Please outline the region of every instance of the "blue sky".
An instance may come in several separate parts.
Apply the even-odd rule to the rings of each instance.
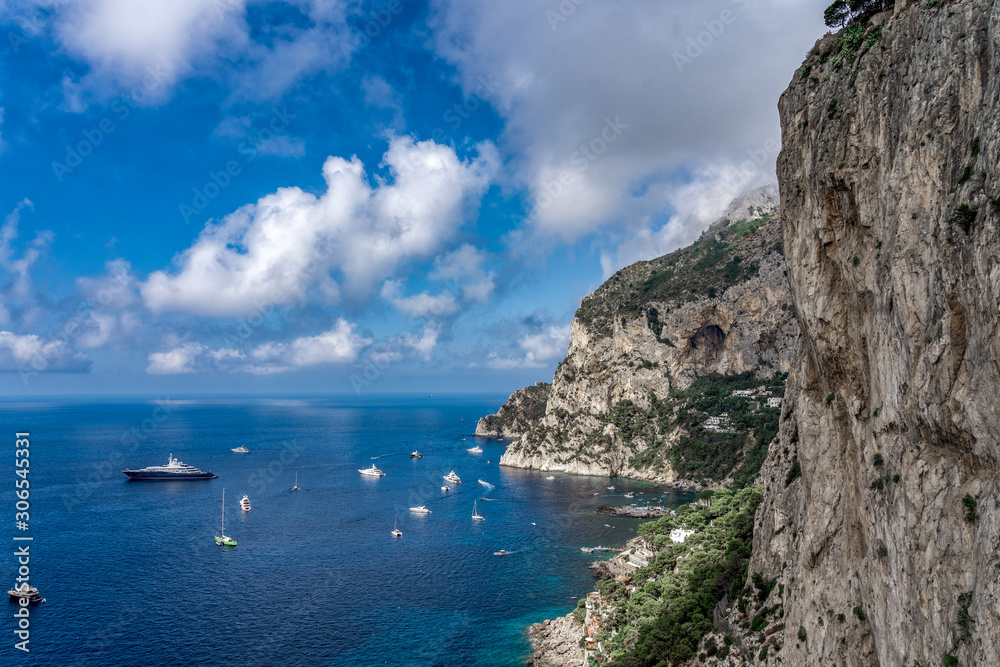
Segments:
[[[743,190],[773,181],[778,97],[822,28],[823,1],[709,0],[704,2],[399,0],[370,2],[347,0],[0,0],[0,368],[6,380],[0,392],[11,395],[165,393],[336,393],[505,391],[546,379],[565,355],[572,316],[581,299],[618,268],[687,245]]]

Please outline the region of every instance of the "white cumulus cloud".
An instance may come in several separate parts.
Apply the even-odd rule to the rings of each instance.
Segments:
[[[481,144],[478,158],[462,161],[451,148],[430,141],[416,142],[408,137],[394,137],[383,159],[392,176],[392,182],[369,183],[359,159],[328,158],[322,170],[328,189],[318,197],[295,187],[284,188],[236,211],[217,224],[208,224],[194,244],[176,258],[176,272],[156,271],[141,287],[147,305],[154,311],[179,311],[217,317],[244,315],[267,303],[303,302],[310,287],[320,285],[330,294],[346,291],[349,297],[362,299],[406,261],[431,256],[456,234],[490,181],[497,160],[491,144]],[[343,290],[329,284],[331,272],[342,281]]]
[[[567,353],[571,329],[570,325],[562,326],[549,325],[538,331],[529,333],[518,340],[518,345],[523,352],[522,356],[516,357],[512,356],[504,357],[492,352],[488,357],[487,364],[490,368],[501,369],[539,368],[564,357]]]
[[[148,354],[149,364],[147,368],[147,374],[183,374],[194,373],[197,369],[194,364],[199,356],[206,351],[205,347],[197,343],[187,343],[167,351]]]
[[[331,329],[318,335],[297,338],[290,343],[266,343],[251,351],[250,356],[265,366],[256,365],[252,370],[256,372],[278,372],[331,364],[344,364],[356,361],[361,350],[373,343],[372,339],[362,337],[356,332],[357,326],[341,317]]]
[[[89,370],[90,362],[84,355],[72,350],[64,340],[48,340],[33,334],[18,334],[8,331],[0,331],[0,371],[7,372],[39,373],[46,372],[82,372]]]

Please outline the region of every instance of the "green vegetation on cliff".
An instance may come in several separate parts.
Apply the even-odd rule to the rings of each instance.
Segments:
[[[681,663],[695,654],[703,638],[713,627],[713,610],[726,593],[737,605],[745,605],[744,598],[774,586],[755,575],[748,583],[748,567],[752,546],[755,513],[763,497],[760,486],[742,489],[721,489],[713,494],[711,507],[686,506],[678,510],[676,516],[640,524],[639,533],[657,552],[650,565],[636,571],[628,585],[637,589],[630,594],[619,581],[609,580],[599,583],[598,589],[606,599],[619,600],[604,630],[607,663],[616,667],[641,667]],[[669,533],[679,526],[696,531],[681,544],[669,540]],[[728,645],[712,648],[728,653]]]
[[[766,233],[758,233],[772,217],[768,214],[753,220],[730,224],[726,221],[713,226],[694,244],[653,260],[634,264],[619,271],[583,301],[576,315],[577,320],[601,335],[609,335],[614,318],[630,318],[649,309],[651,303],[683,303],[705,297],[714,298],[728,288],[758,274],[760,256],[774,250],[781,252],[781,243],[778,225],[771,226]],[[656,325],[650,316],[651,327]]]

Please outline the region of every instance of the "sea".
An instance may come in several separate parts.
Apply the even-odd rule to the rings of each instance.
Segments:
[[[0,559],[0,577],[12,586],[19,571],[15,551],[29,544],[29,577],[47,601],[28,608],[29,653],[17,649],[17,604],[10,603],[0,633],[0,664],[33,666],[134,665],[523,665],[530,656],[528,625],[570,612],[595,584],[588,566],[598,554],[581,553],[581,546],[619,546],[635,534],[640,521],[594,513],[599,504],[646,503],[676,507],[693,496],[637,481],[547,473],[499,467],[507,442],[473,436],[478,417],[497,411],[505,396],[383,396],[364,398],[46,400],[0,402],[7,451],[0,472],[1,539],[9,545]],[[219,476],[209,481],[129,482],[121,469],[165,464],[170,456]],[[26,527],[15,522],[15,435],[29,432],[29,514]],[[238,541],[237,547],[219,547],[214,540],[224,516],[225,533]],[[454,470],[463,482],[444,492],[444,475]],[[386,474],[378,479],[357,472],[374,464]],[[238,502],[248,495],[254,510],[242,513]],[[414,506],[427,506],[431,514],[411,513]],[[472,521],[474,505],[485,521]],[[242,444],[251,454],[231,453]],[[404,535],[390,536],[395,523]],[[626,500],[627,490],[643,494]]]

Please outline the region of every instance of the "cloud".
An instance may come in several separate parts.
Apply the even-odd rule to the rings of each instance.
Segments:
[[[21,335],[8,331],[0,331],[0,372],[11,372],[37,373],[46,372],[85,372],[89,370],[91,362],[83,355],[70,349],[64,340],[46,340],[34,334]]]
[[[549,325],[538,331],[529,333],[518,340],[518,345],[523,352],[523,356],[517,357],[503,357],[496,353],[491,353],[488,357],[487,366],[494,369],[506,370],[511,369],[536,368],[544,367],[554,361],[563,358],[567,353],[571,329],[570,325],[562,326]]]
[[[18,227],[22,211],[34,209],[34,205],[29,199],[23,199],[6,218],[0,228],[0,266],[4,271],[4,275],[0,275],[0,325],[9,325],[18,314],[22,320],[29,321],[38,301],[30,271],[35,263],[49,247],[54,235],[48,231],[38,231],[32,241],[18,253],[16,242],[19,236]]]
[[[440,326],[430,321],[425,327],[421,336],[417,337],[411,334],[406,334],[403,341],[406,346],[411,348],[417,353],[419,357],[426,361],[430,360],[437,345],[440,332]]]
[[[295,157],[297,158],[305,156],[305,143],[300,139],[290,138],[284,135],[278,135],[273,138],[262,142],[256,146],[257,152],[261,154],[270,155],[281,157]]]
[[[196,372],[194,364],[199,355],[206,351],[205,347],[197,343],[187,343],[165,352],[152,353],[148,355],[149,364],[147,368],[147,374],[187,374]]]
[[[350,3],[343,1],[292,0],[279,5],[260,3],[253,9],[262,29],[252,31],[247,20],[248,6],[253,3],[241,0],[62,0],[25,0],[19,3],[0,4],[0,18],[30,26],[31,34],[49,33],[65,53],[88,67],[83,76],[67,76],[62,83],[67,109],[81,112],[92,99],[102,100],[134,90],[137,85],[146,89],[137,103],[158,103],[168,98],[173,87],[180,81],[191,76],[221,76],[229,79],[237,96],[255,99],[273,99],[304,77],[322,70],[344,67],[356,45],[350,38],[345,11]],[[46,16],[45,22],[39,22],[37,16]]]
[[[394,280],[385,282],[381,292],[382,298],[390,302],[398,310],[412,317],[420,318],[431,317],[441,317],[458,313],[460,306],[454,294],[446,291],[436,295],[432,295],[426,292],[407,297],[400,296],[402,282]]]
[[[469,244],[465,244],[443,256],[436,259],[428,276],[432,280],[455,283],[460,286],[463,301],[487,303],[494,288],[493,273],[485,270],[486,253]]]
[[[747,187],[772,181],[776,154],[761,150],[769,138],[779,139],[778,119],[774,103],[815,38],[824,33],[822,0],[708,0],[698,3],[588,2],[538,3],[533,0],[470,4],[461,0],[432,0],[435,50],[457,68],[465,91],[478,90],[506,121],[502,145],[511,184],[526,189],[529,201],[524,248],[529,249],[540,240],[572,241],[597,231],[655,228],[671,213],[671,189],[689,183],[692,171],[723,176],[729,167],[748,166]],[[498,83],[484,88],[483,79]]]
[[[138,285],[130,264],[121,258],[107,263],[105,274],[97,277],[80,277],[76,282],[78,292],[82,300],[70,322],[63,329],[73,332],[75,345],[79,348],[86,349],[108,346],[122,346],[137,341],[141,336],[144,314],[138,292]]]
[[[452,148],[429,141],[417,142],[408,137],[393,137],[382,161],[392,176],[391,183],[378,178],[372,186],[359,159],[327,158],[322,171],[328,189],[318,197],[295,187],[284,188],[234,212],[217,224],[208,224],[192,246],[176,258],[177,272],[155,271],[140,288],[147,305],[156,312],[179,311],[215,317],[245,315],[264,303],[282,304],[306,301],[308,288],[327,282],[327,291],[343,292],[352,299],[364,299],[405,261],[430,257],[455,235],[489,183],[497,162],[492,145],[480,144],[478,158],[461,161]],[[331,272],[339,277],[343,287],[329,285]]]
[[[255,348],[250,354],[255,360],[268,365],[264,367],[254,366],[254,373],[266,369],[270,372],[279,372],[322,365],[350,363],[356,361],[361,350],[373,343],[372,339],[365,338],[356,333],[357,325],[340,318],[332,329],[315,336],[297,338],[289,344],[277,343],[268,343]]]

